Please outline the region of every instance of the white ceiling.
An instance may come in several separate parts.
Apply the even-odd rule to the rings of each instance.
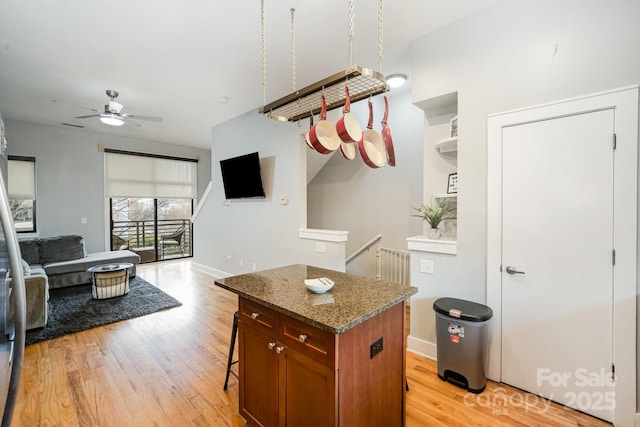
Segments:
[[[262,106],[260,1],[226,0],[160,0],[110,1],[66,0],[30,1],[0,0],[0,113],[4,118],[51,125],[66,123],[81,125],[90,131],[206,148],[210,147],[212,126]],[[301,88],[348,67],[348,0],[265,0],[266,50],[266,103],[292,93],[291,66],[291,7],[295,9],[296,88]],[[409,44],[415,38],[494,4],[499,0],[387,0],[384,4],[384,46],[383,74],[402,72],[410,76],[410,65],[407,61]],[[378,71],[378,1],[355,1],[353,63]],[[89,109],[103,110],[107,100],[105,89],[117,89],[124,113],[164,117],[164,123],[140,121],[141,127],[108,127],[94,118],[81,120],[73,117],[92,113]],[[219,102],[221,97],[229,97],[226,103]]]

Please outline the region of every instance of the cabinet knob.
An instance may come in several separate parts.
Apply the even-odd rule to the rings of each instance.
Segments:
[[[279,346],[277,347],[276,348],[276,353],[280,354],[284,349],[284,347],[283,346]]]
[[[276,345],[276,343],[274,342],[270,342],[269,344],[268,342],[268,347],[270,350],[274,348]]]
[[[253,319],[257,319],[258,318],[260,314],[256,312],[253,312],[251,315],[251,316]]]
[[[308,339],[308,335],[304,334],[300,334],[298,338],[299,340],[300,341],[304,343]]]

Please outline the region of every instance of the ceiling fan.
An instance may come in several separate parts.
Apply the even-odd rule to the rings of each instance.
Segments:
[[[105,90],[110,99],[109,103],[105,105],[104,112],[100,112],[95,110],[97,114],[95,114],[74,117],[78,119],[83,119],[95,117],[98,117],[102,123],[113,126],[120,126],[124,124],[136,127],[140,127],[141,125],[130,119],[154,121],[157,122],[163,122],[163,117],[149,116],[144,116],[132,114],[121,113],[123,105],[115,101],[119,94],[116,90]]]

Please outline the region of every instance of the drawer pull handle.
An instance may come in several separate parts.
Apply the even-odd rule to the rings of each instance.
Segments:
[[[298,338],[299,340],[300,341],[304,343],[308,339],[308,335],[304,334],[300,334]]]
[[[276,348],[276,353],[280,354],[284,349],[284,347],[283,346],[279,346],[277,347]]]
[[[271,351],[276,345],[276,343],[275,342],[271,342],[269,344],[268,342],[268,347]]]
[[[257,319],[258,318],[260,314],[256,312],[253,312],[251,315],[251,316],[253,319]]]

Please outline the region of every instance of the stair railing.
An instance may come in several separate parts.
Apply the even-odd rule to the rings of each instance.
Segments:
[[[382,234],[379,234],[366,243],[361,247],[355,251],[349,256],[347,257],[345,261],[345,265],[347,264],[359,255],[370,248],[371,246],[377,242],[382,238]]]

